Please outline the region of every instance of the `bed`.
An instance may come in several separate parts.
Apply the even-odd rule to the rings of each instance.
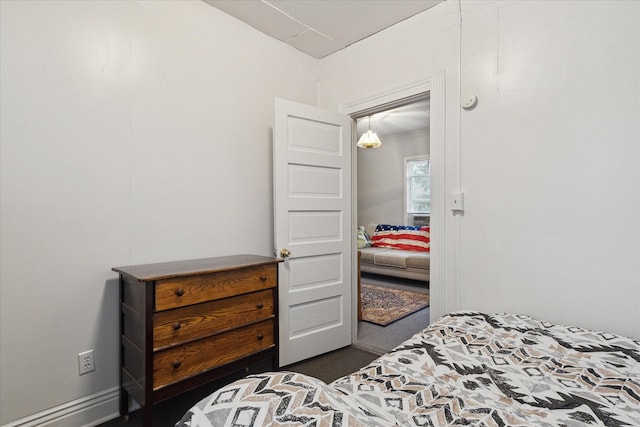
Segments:
[[[493,426],[640,426],[640,342],[619,335],[558,325],[515,314],[491,314],[461,310],[447,315],[359,371],[328,384],[314,378],[293,372],[275,372],[248,376],[216,391],[192,407],[175,426],[181,427],[240,426],[441,426],[458,425]]]

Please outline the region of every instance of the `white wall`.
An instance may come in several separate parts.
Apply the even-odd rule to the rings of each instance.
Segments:
[[[118,386],[118,323],[117,276],[109,270],[114,266],[243,253],[272,254],[271,132],[274,96],[315,105],[317,97],[317,61],[256,31],[200,1],[27,1],[1,1],[1,259],[0,424],[5,424]],[[96,372],[78,377],[76,353],[89,349],[96,349]],[[100,410],[117,412],[117,398]],[[69,419],[61,425],[81,425],[80,419]]]
[[[506,310],[533,314],[542,318],[640,337],[640,119],[640,1],[528,2],[509,1],[493,4],[463,3],[462,60],[462,92],[476,92],[480,102],[475,110],[462,112],[462,187],[466,194],[466,211],[462,222],[461,305],[486,310]]]
[[[405,220],[404,191],[405,178],[404,173],[404,158],[429,154],[429,128],[414,131],[381,135],[382,146],[376,149],[360,149],[356,150],[357,160],[357,178],[358,184],[357,205],[358,225],[366,226],[372,223],[403,224]]]
[[[353,101],[419,80],[440,69],[446,71],[446,153],[431,153],[446,160],[446,193],[461,189],[465,194],[465,214],[455,216],[446,210],[444,236],[434,236],[433,257],[445,255],[443,295],[446,309],[460,308],[522,312],[553,321],[613,331],[640,338],[640,170],[637,166],[640,152],[640,2],[583,1],[561,2],[536,1],[462,2],[461,44],[458,3],[449,1],[320,61],[321,105],[337,109]],[[469,111],[460,110],[459,93],[477,93],[478,107]],[[383,58],[388,67],[378,67],[363,73],[358,65],[370,57]]]

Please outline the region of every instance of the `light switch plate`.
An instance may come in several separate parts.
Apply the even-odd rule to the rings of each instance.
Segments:
[[[464,193],[458,192],[460,193],[452,193],[449,198],[449,206],[452,211],[456,212],[460,212],[464,211]]]

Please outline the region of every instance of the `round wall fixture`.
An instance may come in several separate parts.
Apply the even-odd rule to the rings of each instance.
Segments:
[[[476,106],[478,99],[476,95],[474,94],[465,94],[461,99],[461,105],[463,109],[470,109]]]

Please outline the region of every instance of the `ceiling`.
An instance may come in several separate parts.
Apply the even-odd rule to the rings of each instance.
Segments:
[[[374,113],[370,116],[371,120],[371,128],[379,137],[384,143],[384,138],[389,135],[426,129],[430,127],[430,101],[427,96],[406,105]],[[365,116],[357,120],[357,133],[358,137],[368,130],[369,122],[369,116]]]
[[[202,0],[264,33],[286,43],[311,56],[319,59],[338,51],[354,43],[432,7],[444,0],[242,0]]]

